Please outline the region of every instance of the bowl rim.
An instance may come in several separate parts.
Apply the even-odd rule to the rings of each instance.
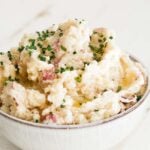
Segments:
[[[28,126],[33,127],[41,128],[46,129],[76,129],[92,127],[102,125],[107,124],[114,121],[126,116],[128,114],[132,112],[140,106],[145,100],[149,94],[150,92],[150,78],[148,70],[139,59],[138,60],[135,56],[131,55],[128,53],[129,56],[133,61],[138,63],[141,64],[145,71],[146,75],[146,90],[142,98],[134,105],[132,107],[121,113],[113,116],[107,119],[105,119],[102,121],[96,121],[89,123],[73,125],[61,125],[53,124],[47,125],[49,124],[36,123],[24,120],[10,115],[6,113],[1,110],[0,111],[0,117],[3,117],[14,122]]]

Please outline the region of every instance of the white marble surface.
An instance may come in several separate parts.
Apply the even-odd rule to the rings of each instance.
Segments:
[[[81,0],[18,0],[0,0],[0,50],[6,50],[13,46],[15,46],[23,33],[38,30],[45,28],[54,23],[60,22],[68,18],[82,18],[88,20],[90,27],[95,26],[103,26],[108,27],[115,30],[117,37],[117,41],[121,48],[132,53],[142,60],[146,66],[150,69],[150,28],[150,0]],[[148,110],[143,120],[136,130],[126,139],[121,143],[114,148],[110,149],[117,150],[150,150],[150,113]],[[0,150],[18,150],[16,147],[12,145],[7,141],[0,135]]]

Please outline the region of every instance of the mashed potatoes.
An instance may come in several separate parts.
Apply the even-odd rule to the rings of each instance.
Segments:
[[[17,48],[14,48],[5,53],[0,53],[0,109],[5,112],[16,117],[33,122],[49,124],[53,123],[58,124],[82,124],[105,119],[122,112],[134,105],[141,97],[143,93],[143,88],[145,84],[145,77],[141,65],[131,60],[129,56],[118,48],[115,43],[115,38],[112,32],[104,28],[98,28],[91,31],[91,30],[87,28],[83,20],[70,20],[57,26],[53,26],[47,30],[28,35],[24,35]]]

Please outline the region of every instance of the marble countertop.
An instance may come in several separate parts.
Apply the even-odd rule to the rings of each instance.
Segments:
[[[57,23],[69,18],[82,18],[88,21],[90,27],[101,26],[110,28],[116,31],[117,38],[117,42],[120,47],[124,50],[136,55],[150,70],[150,46],[149,42],[150,36],[150,0],[112,0],[114,1],[106,0],[54,0],[0,0],[0,50],[6,50],[16,45],[23,33],[33,32],[36,30],[40,30],[45,28],[49,26],[54,23]],[[149,143],[150,135],[150,105],[149,105],[146,112],[145,116],[141,122],[138,127],[126,140],[110,150],[150,150],[150,141]],[[0,135],[0,150],[19,150],[11,144]]]

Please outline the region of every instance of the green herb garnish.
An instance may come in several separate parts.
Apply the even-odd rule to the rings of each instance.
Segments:
[[[95,45],[91,44],[89,46],[90,48],[93,53],[93,56],[96,61],[100,61],[101,60],[104,53],[104,51],[107,45],[107,37],[106,37],[101,33],[95,32],[94,30],[93,34],[97,34],[95,35],[98,36],[98,43],[96,45],[94,44]],[[91,37],[91,42],[92,40],[92,35]]]
[[[55,33],[55,31],[50,31],[49,34],[51,36],[53,36]]]
[[[100,110],[96,109],[93,111],[97,112]]]
[[[96,30],[95,32],[94,30],[93,34],[97,34]]]
[[[61,108],[65,108],[65,105],[61,104],[60,106]]]
[[[23,51],[24,47],[25,46],[22,46],[18,48],[18,51],[21,52]]]
[[[112,40],[113,38],[113,36],[111,36],[108,38]]]
[[[66,70],[73,71],[74,70],[73,66],[68,67],[70,66],[68,66],[67,65]]]
[[[74,79],[78,82],[81,82],[82,78],[82,76],[80,74],[79,76]]]
[[[61,67],[59,72],[62,73],[66,71],[66,69],[62,67]]]
[[[63,35],[63,33],[61,31],[59,34],[59,37],[62,37]]]
[[[4,83],[5,87],[7,85],[9,81],[13,82],[14,81],[18,81],[20,80],[16,78],[12,78],[10,75]]]
[[[37,46],[42,49],[43,47],[41,43],[37,43]]]
[[[84,66],[89,65],[91,63],[87,62],[84,62]]]
[[[10,51],[8,51],[7,54],[10,61],[12,60],[12,55]]]
[[[103,40],[104,43],[106,41],[106,37],[104,37]]]
[[[36,50],[35,41],[35,39],[29,39],[29,42],[30,44],[26,46],[26,50],[31,49]]]
[[[51,55],[50,57],[49,55],[49,61],[50,61],[56,58],[55,54],[52,50]]]
[[[19,68],[18,64],[13,65],[15,66],[16,71],[17,75],[19,72]]]
[[[37,57],[42,61],[46,61],[46,57],[43,55],[41,54]]]
[[[4,55],[4,52],[0,52],[0,55]]]
[[[102,41],[102,39],[98,39],[98,42],[101,43]]]
[[[49,112],[50,115],[53,115],[53,112]]]
[[[16,81],[16,79],[11,77],[10,75],[8,78],[8,81]]]
[[[45,40],[48,36],[49,38],[49,33],[50,33],[47,29],[46,31],[42,31],[42,36],[41,34],[42,40]]]
[[[2,67],[4,63],[1,61],[0,60],[0,64]]]
[[[120,87],[119,85],[116,92],[120,92],[122,89],[121,85]]]
[[[66,71],[73,71],[74,69],[71,65],[70,67],[68,66],[65,68],[62,67],[55,72],[57,73],[62,73]]]
[[[39,120],[37,119],[33,122],[38,123],[39,123]]]
[[[48,51],[51,51],[52,49],[51,45],[48,45],[47,48]]]
[[[32,55],[33,51],[34,50],[28,49],[27,51],[30,57]]]
[[[78,53],[76,52],[75,50],[73,53],[74,55]]]
[[[63,51],[67,51],[67,49],[62,45],[60,46]]]
[[[46,40],[46,38],[47,38],[54,35],[55,33],[55,31],[51,31],[47,30],[46,31],[38,32],[36,32],[38,36],[37,40],[42,41]]]
[[[139,101],[142,97],[142,95],[137,95],[137,101]]]

